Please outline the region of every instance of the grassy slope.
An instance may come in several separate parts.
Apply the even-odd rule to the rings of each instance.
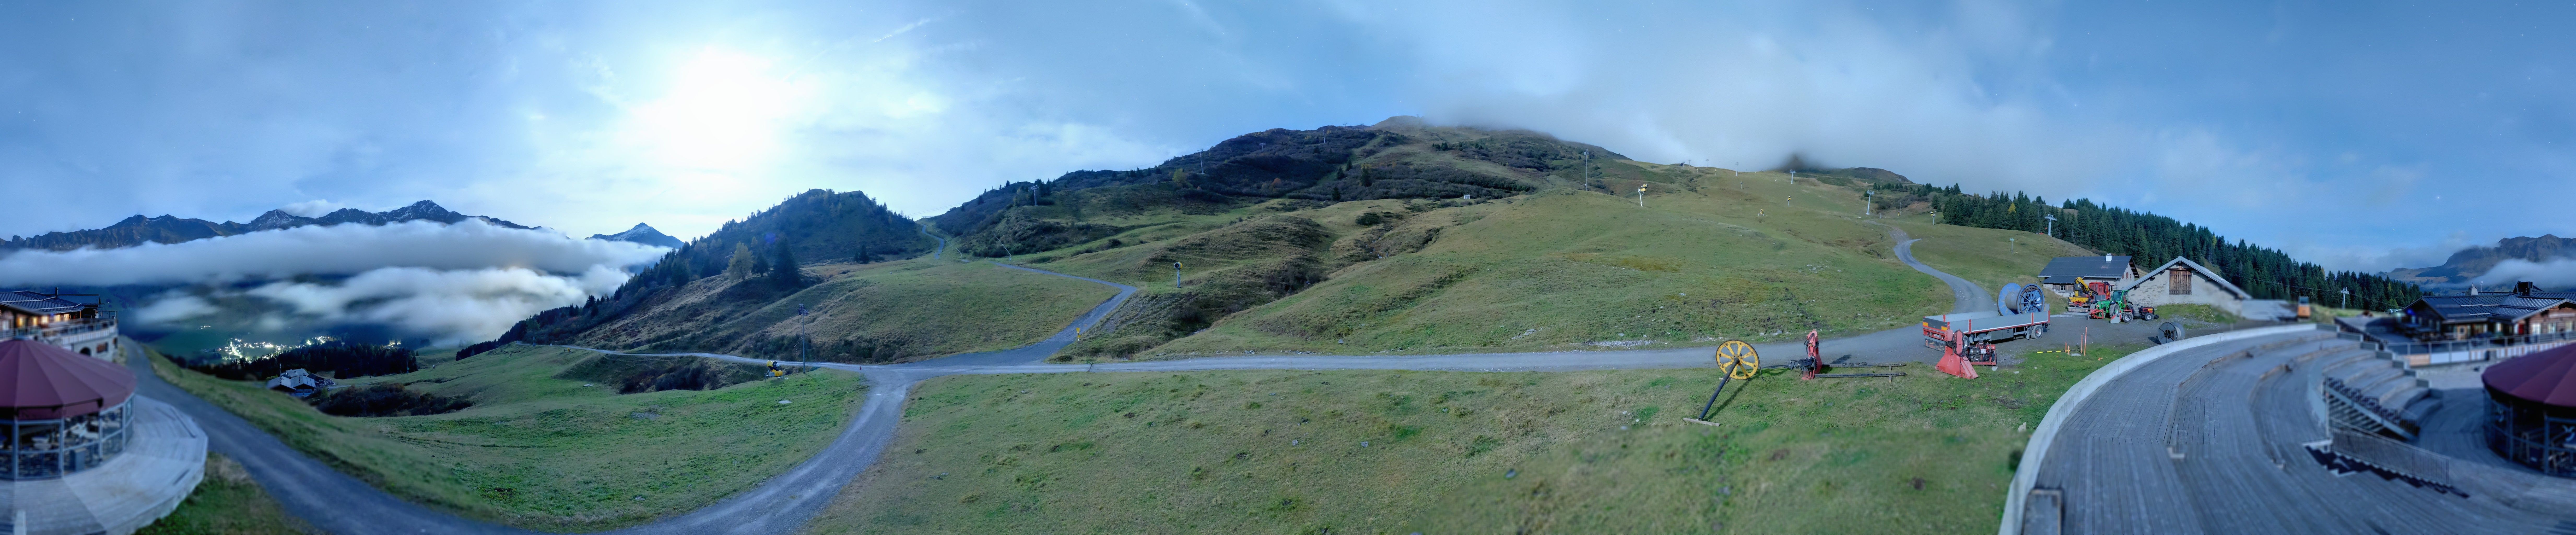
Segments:
[[[1233,350],[1384,351],[1440,352],[1562,348],[1565,343],[1649,339],[1676,344],[1712,338],[1783,338],[1819,323],[1830,335],[1895,327],[1944,307],[1947,293],[1937,281],[1894,262],[1883,230],[1861,223],[1854,191],[1811,183],[1789,184],[1777,173],[1748,173],[1741,188],[1715,170],[1627,162],[1637,177],[1655,180],[1643,210],[1630,200],[1565,188],[1496,202],[1412,214],[1381,237],[1351,221],[1362,212],[1402,211],[1402,201],[1361,201],[1286,213],[1323,223],[1337,238],[1329,255],[1347,263],[1311,289],[1226,318],[1213,328],[1154,350],[1166,354]],[[1145,299],[1172,291],[1167,264],[1147,265],[1160,242],[1084,254],[1078,246],[1043,255],[1047,268],[1145,286]],[[1133,231],[1125,239],[1206,228],[1264,211],[1254,208]],[[1374,259],[1388,241],[1400,242],[1437,231],[1427,248]],[[1612,180],[1614,189],[1633,191],[1640,180]],[[1228,265],[1221,259],[1208,259],[1209,269]],[[1793,208],[1782,198],[1800,196]]]
[[[1716,380],[1706,369],[1533,373],[1240,371],[1178,374],[1081,374],[943,377],[923,384],[887,456],[808,528],[816,533],[1323,533],[1707,533],[1721,524],[1733,532],[1858,533],[1956,533],[1993,531],[2024,433],[2065,388],[2100,365],[2138,348],[2125,346],[2078,358],[2045,358],[1971,382],[1919,369],[1902,378],[1803,382],[1777,371],[1730,387],[1714,428],[1679,421],[1696,412]]]
[[[433,416],[350,418],[323,415],[293,398],[260,388],[257,383],[227,381],[180,369],[156,357],[154,370],[165,379],[246,419],[298,449],[399,496],[476,518],[536,529],[589,531],[635,524],[659,516],[688,511],[746,489],[809,458],[841,429],[862,399],[862,380],[853,374],[825,370],[777,382],[754,382],[711,391],[667,391],[626,395],[549,376],[590,353],[577,350],[510,345],[463,361],[404,375],[357,379],[348,383],[403,382],[430,393],[471,396],[478,405],[463,411]]]
[[[901,360],[946,354],[1018,347],[1050,336],[1084,311],[1115,295],[1116,289],[1094,283],[1013,270],[985,264],[923,258],[866,265],[828,264],[805,267],[807,274],[830,279],[790,295],[767,295],[742,287],[761,283],[712,277],[688,284],[675,297],[587,332],[577,343],[603,348],[713,351],[749,356],[793,358],[793,346],[775,341],[792,339],[803,322],[818,347],[829,350],[815,360],[882,361],[833,349],[835,340],[861,339],[901,348],[893,358]],[[799,303],[808,305],[812,313],[799,323],[795,312]]]
[[[239,463],[221,455],[210,453],[207,458],[204,480],[181,504],[168,515],[137,531],[137,535],[265,535],[320,532],[301,520],[288,514],[253,481]]]
[[[1999,292],[2005,283],[2038,284],[2036,275],[2053,258],[2063,256],[2086,256],[2094,253],[2079,246],[2041,234],[2018,231],[1957,226],[1932,223],[1928,215],[1889,218],[1885,222],[1905,230],[1910,237],[1923,239],[1914,245],[1913,252],[1917,259],[1936,269],[1962,277],[1983,286],[1988,292]],[[2064,311],[2065,299],[2052,293],[2046,293],[2053,310]]]

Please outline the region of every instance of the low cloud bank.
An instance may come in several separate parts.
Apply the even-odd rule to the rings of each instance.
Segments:
[[[652,261],[669,249],[627,242],[577,239],[546,231],[509,229],[469,220],[455,224],[418,221],[380,226],[356,225],[308,226],[186,242],[101,250],[19,251],[0,258],[0,286],[202,285],[195,290],[168,291],[128,313],[131,319],[148,324],[178,325],[187,320],[220,314],[260,314],[261,329],[301,326],[372,324],[444,343],[468,343],[496,338],[516,322],[545,309],[580,304],[587,298],[612,292],[629,278],[623,268]],[[217,303],[239,301],[242,296],[276,304],[285,312],[237,310]],[[334,282],[291,281],[301,275],[347,276]]]
[[[2576,287],[2576,259],[2554,259],[2544,262],[2536,262],[2519,259],[2509,259],[2501,262],[2472,281],[2480,287],[2507,287],[2519,281],[2531,281],[2544,288],[2561,289]]]
[[[174,284],[284,278],[308,274],[353,275],[387,267],[411,267],[447,270],[514,267],[552,273],[583,273],[596,266],[623,267],[652,261],[668,249],[627,242],[577,239],[545,231],[509,229],[469,220],[453,224],[417,221],[377,226],[351,224],[292,228],[168,244],[151,243],[135,247],[65,251],[22,250],[0,258],[0,286]]]

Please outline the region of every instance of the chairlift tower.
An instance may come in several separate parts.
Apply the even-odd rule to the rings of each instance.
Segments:
[[[2043,217],[2047,225],[2045,234],[2053,237],[2053,223],[2058,219],[2052,214],[2044,214]]]

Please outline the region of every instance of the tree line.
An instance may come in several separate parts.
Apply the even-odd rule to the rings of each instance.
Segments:
[[[1967,194],[1955,185],[1944,188],[1921,184],[1884,182],[1871,185],[1877,193],[1873,201],[1881,211],[1927,202],[1943,224],[2044,233],[2050,231],[2048,216],[2055,215],[2054,235],[2062,240],[2103,253],[2132,256],[2145,269],[2182,256],[2218,272],[2226,280],[2260,299],[2311,298],[2315,304],[2340,305],[2341,291],[2349,288],[2352,307],[2386,309],[2407,307],[2423,294],[2416,285],[2372,273],[2328,270],[2313,263],[2298,261],[2282,251],[2226,238],[2209,229],[2156,214],[2103,205],[2084,198],[2052,205],[2044,198],[2020,193]]]

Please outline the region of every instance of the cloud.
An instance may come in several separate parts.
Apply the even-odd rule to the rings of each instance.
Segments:
[[[2531,281],[2544,288],[2567,288],[2576,287],[2576,259],[2553,259],[2546,262],[2536,262],[2520,259],[2507,259],[2471,281],[2480,286],[2508,286],[2519,281]]]
[[[205,299],[173,290],[158,296],[148,305],[136,310],[132,313],[135,320],[147,323],[162,324],[174,323],[180,320],[216,313],[218,309]]]
[[[349,205],[318,199],[287,204],[279,209],[291,215],[310,218],[319,217],[340,209],[349,208]]]
[[[611,292],[629,277],[623,272],[604,266],[593,266],[577,276],[556,276],[524,268],[498,268],[459,270],[438,270],[410,267],[381,268],[364,272],[337,284],[274,282],[242,292],[288,305],[298,314],[323,322],[391,325],[413,335],[430,337],[443,344],[470,343],[497,338],[519,320],[551,308],[581,304],[586,298]]]
[[[314,326],[364,324],[388,326],[407,336],[430,338],[442,343],[467,343],[495,338],[516,322],[542,310],[581,303],[587,298],[612,292],[629,277],[622,268],[654,260],[669,249],[617,241],[575,239],[545,231],[501,228],[470,219],[456,224],[416,221],[380,226],[353,224],[299,227],[177,243],[68,251],[22,250],[0,258],[0,286],[198,285],[165,292],[131,313],[138,323],[168,325],[217,314],[260,314],[251,324],[264,331]],[[288,311],[262,311],[239,298],[253,298],[281,305]],[[244,284],[258,284],[246,290],[229,290]]]
[[[308,274],[353,275],[388,267],[412,267],[449,270],[515,267],[550,273],[586,273],[599,266],[623,267],[652,261],[668,249],[628,242],[577,239],[546,232],[495,227],[473,219],[454,224],[416,221],[378,226],[355,224],[298,227],[169,244],[149,243],[135,247],[65,251],[21,250],[0,258],[0,286],[164,284],[276,279]]]

